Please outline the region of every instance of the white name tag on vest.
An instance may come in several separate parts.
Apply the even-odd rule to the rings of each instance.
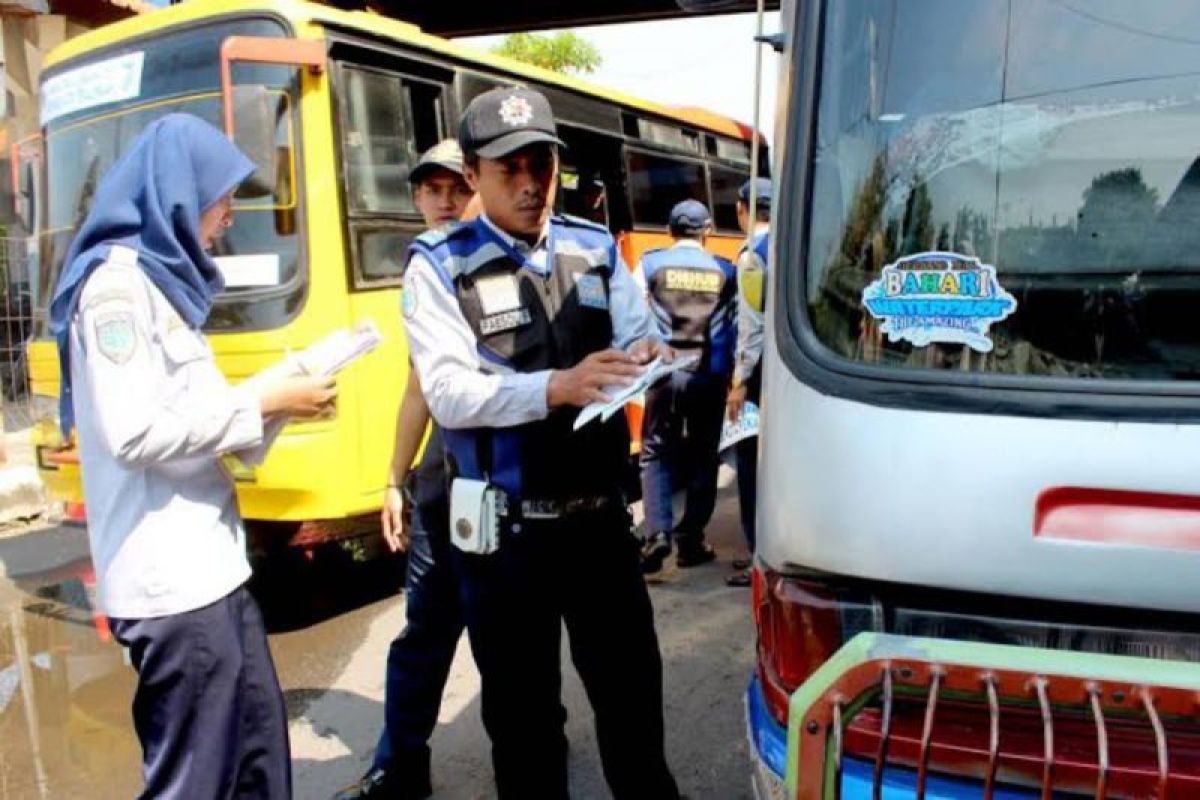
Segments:
[[[516,277],[511,275],[498,275],[483,278],[477,281],[476,287],[483,315],[489,317],[518,309],[521,305],[519,287]]]

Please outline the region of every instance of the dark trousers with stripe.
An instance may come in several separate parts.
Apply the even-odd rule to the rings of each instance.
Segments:
[[[115,638],[128,649],[139,679],[133,705],[134,724],[143,750],[144,798],[176,798],[192,800],[239,798],[290,799],[292,791],[286,708],[268,646],[261,613],[244,586],[212,604],[189,612],[155,618],[109,620]]]
[[[760,437],[754,436],[742,440],[734,445],[738,487],[740,518],[745,539],[751,553],[755,552],[756,544],[757,459]],[[761,384],[762,378],[760,361],[747,381],[747,400],[761,406]]]
[[[704,371],[692,372],[680,370],[647,391],[645,408],[641,457],[643,492],[647,535],[661,531],[699,542],[715,508],[719,459],[718,448],[723,420],[728,377]],[[686,498],[683,515],[677,527],[673,523],[672,497],[675,489],[673,476],[687,473]]]
[[[623,506],[552,520],[524,521],[518,534],[506,529],[498,552],[483,557],[454,551],[472,650],[482,678],[482,718],[491,740],[497,790],[501,800],[564,800],[568,798],[567,749],[561,700],[561,628],[566,623],[572,660],[586,690],[592,708],[604,774],[615,800],[676,800],[679,794],[665,759],[661,660],[650,601],[640,568],[639,548]]]
[[[414,511],[405,582],[406,626],[390,646],[387,661],[385,699],[385,727],[376,751],[375,767],[395,770],[397,779],[419,783],[428,779],[430,754],[428,743],[436,724],[445,685],[464,626],[456,582],[450,562],[448,525],[449,515],[448,501],[443,490],[438,501],[417,505]]]

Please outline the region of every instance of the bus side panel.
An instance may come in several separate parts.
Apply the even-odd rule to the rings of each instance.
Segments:
[[[27,345],[27,354],[31,394],[57,400],[60,390],[60,373],[56,345],[53,340],[34,340]],[[50,497],[60,502],[83,503],[82,481],[77,461],[72,458],[71,463],[64,463],[52,469],[45,468],[42,463],[38,464],[39,475],[45,485]],[[33,429],[33,443],[38,452],[44,455],[60,448],[62,440],[55,415],[54,419],[38,419]]]
[[[409,352],[401,321],[400,291],[392,288],[355,292],[350,299],[351,315],[355,321],[369,319],[377,326],[384,339],[383,344],[360,365],[352,367],[347,377],[347,389],[352,381],[356,402],[358,451],[356,457],[360,471],[356,495],[352,501],[372,510],[380,506],[394,444],[397,413],[409,374]]]
[[[1200,426],[1034,418],[886,408],[820,394],[796,379],[779,359],[773,336],[768,338],[759,475],[759,557],[777,569],[800,565],[830,573],[907,584],[1063,601],[1196,612],[1200,602],[1191,586],[1200,567],[1200,550],[1192,540],[1178,541],[1137,535],[1179,529],[1179,512],[1136,501],[1145,497],[1195,497],[1200,494]],[[1046,492],[1063,489],[1097,493],[1111,499],[1110,519],[1135,521],[1139,527],[1121,537],[1061,535],[1053,526],[1043,527],[1039,507]],[[1089,509],[1067,507],[1063,514],[1087,513]]]

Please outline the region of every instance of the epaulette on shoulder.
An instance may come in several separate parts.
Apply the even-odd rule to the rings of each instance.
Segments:
[[[466,223],[459,221],[452,221],[428,230],[416,237],[416,241],[430,248],[436,247],[445,242],[462,236],[470,226]]]
[[[655,255],[665,252],[668,248],[660,247],[652,247],[654,248],[649,248],[643,251],[642,252],[640,257],[645,258],[646,256]]]
[[[575,216],[564,214],[558,215],[558,217],[564,225],[586,229],[602,234],[611,235],[611,233],[606,226]]]

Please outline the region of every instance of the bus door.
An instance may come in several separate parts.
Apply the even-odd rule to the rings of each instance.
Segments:
[[[349,312],[351,320],[371,319],[384,335],[384,352],[345,377],[357,383],[358,469],[363,470],[359,484],[365,494],[373,495],[383,489],[393,446],[395,418],[409,369],[400,313],[401,273],[408,244],[426,228],[415,206],[408,178],[421,153],[450,134],[446,103],[453,74],[450,69],[371,49],[334,45],[333,76],[345,232],[349,258]]]

